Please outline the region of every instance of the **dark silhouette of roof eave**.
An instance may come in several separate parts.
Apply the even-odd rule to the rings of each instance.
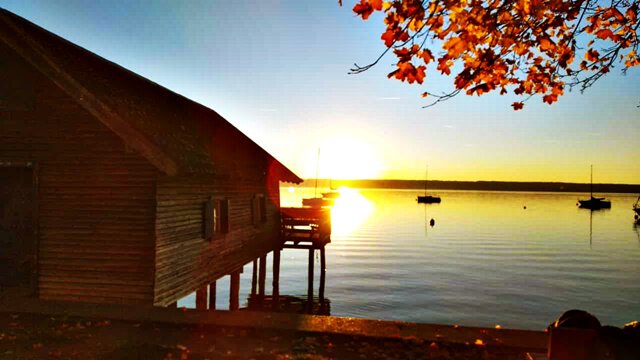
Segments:
[[[121,66],[68,41],[0,7],[0,38],[53,81],[118,135],[128,145],[137,151],[159,169],[169,175],[213,172],[217,163],[229,163],[216,160],[216,156],[231,157],[247,161],[262,158],[265,166],[272,166],[280,181],[296,183],[303,182],[300,178],[261,147],[212,109],[185,97]],[[235,141],[230,147],[229,137]]]

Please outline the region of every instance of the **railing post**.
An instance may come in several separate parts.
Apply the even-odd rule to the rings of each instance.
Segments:
[[[320,249],[320,275],[319,296],[319,301],[324,304],[324,299],[326,271],[325,247],[324,245],[323,245]]]
[[[251,293],[251,295],[255,297],[257,293],[257,279],[258,263],[257,258],[253,260],[252,274]]]
[[[264,255],[260,257],[259,262],[259,268],[258,289],[258,293],[259,301],[262,303],[264,299],[266,293],[265,289],[266,275],[266,255]]]
[[[231,274],[230,279],[229,310],[234,311],[239,309],[239,300],[240,278],[240,272],[236,271]]]
[[[314,278],[313,280],[314,274],[314,250],[312,246],[309,250],[308,261],[308,310],[310,314],[313,308],[313,288]]]
[[[273,267],[272,296],[272,305],[274,309],[279,309],[279,286],[280,264],[280,258],[281,252],[280,248],[276,248],[273,252]]]
[[[204,286],[202,287],[197,289],[196,292],[196,309],[199,310],[206,310],[207,308],[207,288],[208,287]]]

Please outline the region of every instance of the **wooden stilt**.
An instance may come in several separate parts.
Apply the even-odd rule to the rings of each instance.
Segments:
[[[239,310],[239,301],[240,279],[240,272],[235,272],[230,275],[230,283],[229,306],[229,310],[234,311]]]
[[[201,310],[206,310],[207,308],[207,290],[206,286],[205,286],[196,290],[196,309]]]
[[[215,310],[216,308],[216,282],[213,282],[209,284],[209,310]]]
[[[313,294],[314,272],[314,248],[309,248],[308,265],[308,309],[310,312],[313,308]]]
[[[280,265],[280,261],[281,249],[274,249],[273,254],[273,273],[272,290],[273,308],[278,310],[279,304],[279,285]]]
[[[256,258],[253,262],[251,290],[251,295],[255,296],[257,294],[256,290],[257,286],[257,280],[258,262]]]
[[[265,294],[266,269],[266,255],[263,256],[259,258],[259,270],[258,291],[258,295],[261,300],[264,298]]]
[[[324,301],[325,284],[326,270],[325,248],[323,245],[320,249],[320,276],[319,295],[319,299],[322,304]]]

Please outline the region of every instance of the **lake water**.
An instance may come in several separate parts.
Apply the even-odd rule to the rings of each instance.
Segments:
[[[450,191],[435,191],[443,199],[441,204],[416,204],[417,190],[350,190],[343,192],[332,211],[332,242],[327,247],[327,271],[326,296],[331,299],[331,315],[393,320],[494,327],[497,323],[503,327],[540,330],[566,310],[576,308],[587,310],[598,317],[603,324],[620,326],[632,320],[640,320],[640,229],[634,224],[632,207],[637,195],[628,194],[604,194],[612,200],[612,209],[593,212],[575,207],[579,194],[548,193]],[[308,252],[301,250],[284,250],[282,258],[280,287],[281,294],[305,296]],[[292,192],[282,188],[282,206],[299,206],[301,197],[312,197],[315,190],[297,188]],[[218,307],[228,309],[228,278],[218,282]],[[241,278],[241,298],[245,299],[250,287],[251,267],[247,266]],[[180,301],[180,306],[193,306],[193,296]],[[435,227],[428,226],[429,219],[435,219]],[[271,283],[269,267],[267,285]]]

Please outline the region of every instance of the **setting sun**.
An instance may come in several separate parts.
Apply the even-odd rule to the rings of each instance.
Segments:
[[[341,136],[329,139],[322,144],[320,159],[320,177],[324,177],[336,179],[367,179],[376,178],[381,175],[383,168],[383,163],[373,147],[366,142],[360,139],[348,136]]]

